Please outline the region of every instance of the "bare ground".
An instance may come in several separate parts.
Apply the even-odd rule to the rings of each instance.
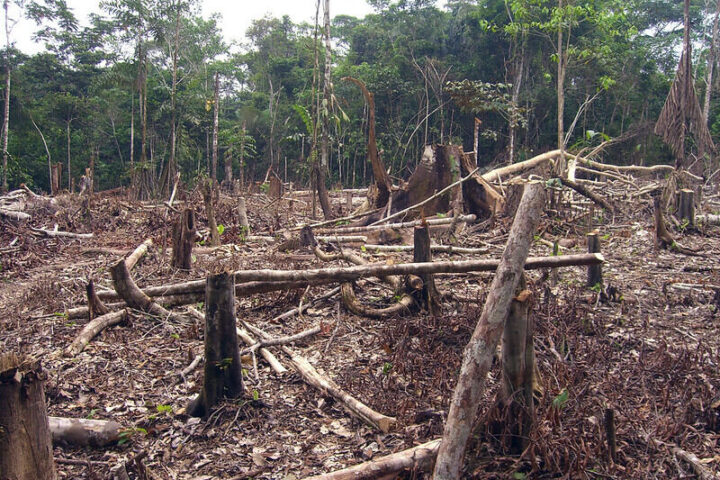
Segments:
[[[128,202],[123,196],[97,199],[88,218],[82,216],[77,198],[61,197],[59,212],[36,208],[31,225],[96,234],[92,240],[54,239],[32,235],[26,226],[3,222],[0,231],[0,350],[20,352],[42,358],[49,377],[46,387],[50,415],[116,420],[126,427],[121,444],[104,450],[55,446],[60,478],[107,478],[109,466],[138,457],[137,465],[129,469],[133,478],[189,479],[238,478],[293,479],[328,472],[397,451],[439,437],[465,346],[482,307],[491,274],[438,276],[438,288],[447,294],[440,317],[417,312],[378,321],[348,314],[336,296],[291,319],[271,323],[273,317],[323,294],[330,286],[238,298],[238,316],[276,335],[289,335],[322,323],[324,333],[292,347],[353,395],[383,414],[398,417],[398,428],[384,435],[354,419],[337,403],[306,384],[293,372],[278,377],[259,359],[258,379],[249,363],[245,398],[223,404],[206,420],[190,418],[182,412],[203,382],[200,368],[178,383],[178,374],[202,349],[202,327],[195,321],[177,324],[135,313],[127,324],[104,331],[75,359],[61,356],[86,322],[66,319],[64,310],[84,303],[85,282],[93,276],[101,288],[111,288],[107,266],[150,236],[156,244],[132,273],[140,287],[197,278],[224,269],[264,268],[301,269],[322,266],[307,254],[277,252],[272,245],[242,244],[230,197],[222,198],[217,221],[226,226],[221,250],[197,249],[193,273],[172,271],[166,249],[171,228],[163,206]],[[692,257],[654,249],[650,198],[618,202],[621,212],[608,219],[562,205],[543,218],[543,238],[576,243],[562,252],[581,253],[586,231],[598,227],[603,243],[605,284],[612,298],[601,299],[598,292],[587,287],[583,268],[563,268],[554,287],[547,271],[528,274],[533,295],[537,358],[545,392],[537,406],[537,423],[531,447],[522,457],[509,457],[502,452],[502,435],[494,424],[498,368],[492,371],[468,455],[466,478],[694,478],[690,465],[675,458],[673,445],[695,454],[710,471],[720,471],[720,337],[720,292],[707,286],[719,286],[720,229],[675,234],[682,245],[702,250],[706,256]],[[263,194],[249,196],[249,217],[255,233],[272,233],[305,220],[303,203],[271,202]],[[487,247],[492,257],[500,257],[510,219],[468,228],[456,244]],[[615,409],[619,455],[614,462],[608,461],[602,414],[607,407]],[[392,293],[373,279],[358,283],[363,302],[384,305],[392,301]],[[408,261],[410,255],[361,253],[373,262]],[[549,255],[551,248],[537,240],[530,254]],[[707,211],[719,210],[716,197],[708,199]],[[403,478],[426,478],[422,472],[407,472]]]

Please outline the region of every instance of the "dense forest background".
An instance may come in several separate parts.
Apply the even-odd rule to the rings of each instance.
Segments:
[[[188,184],[211,171],[216,74],[218,81],[218,180],[224,179],[224,162],[232,162],[234,175],[245,183],[265,180],[270,165],[281,179],[308,185],[310,159],[317,147],[317,118],[324,117],[329,136],[328,185],[365,186],[373,175],[367,161],[368,108],[357,85],[341,80],[348,76],[362,80],[375,97],[378,147],[393,177],[406,178],[420,159],[424,143],[460,143],[472,151],[475,118],[480,119],[479,164],[518,161],[562,144],[576,151],[615,138],[618,142],[604,153],[606,162],[652,164],[673,162],[670,152],[652,132],[677,68],[683,37],[683,4],[674,0],[450,0],[441,8],[431,0],[370,0],[375,12],[363,18],[336,16],[331,21],[332,94],[321,95],[325,52],[322,4],[318,6],[318,25],[293,23],[288,17],[256,19],[246,33],[246,43],[232,48],[225,43],[216,18],[202,19],[197,0],[108,0],[83,28],[63,1],[23,2],[25,14],[37,23],[38,39],[47,50],[30,56],[14,49],[5,0],[5,50],[2,56],[3,104],[9,103],[7,166],[8,189],[23,182],[32,188],[49,191],[50,164],[63,163],[63,185],[67,187],[93,163],[95,190],[110,189],[142,177],[154,195],[166,195],[178,170]],[[714,65],[713,33],[719,2],[692,0],[690,14],[696,91],[713,137],[720,135],[720,105],[711,97]]]

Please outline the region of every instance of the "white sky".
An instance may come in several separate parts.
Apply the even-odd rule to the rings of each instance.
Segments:
[[[278,17],[288,14],[294,22],[298,23],[303,21],[314,22],[315,10],[315,0],[201,0],[203,17],[207,17],[216,12],[222,15],[220,26],[227,41],[244,41],[245,32],[250,25],[252,20],[261,18],[268,13]],[[19,49],[27,53],[34,53],[43,49],[42,45],[35,44],[32,40],[32,35],[35,29],[33,23],[23,20],[20,10],[11,8],[9,18],[18,20],[11,32],[11,39]],[[363,0],[331,0],[330,11],[332,17],[343,14],[361,17],[372,12],[372,8]],[[88,14],[93,12],[100,13],[99,0],[68,0],[68,4],[73,10],[81,24],[86,24]],[[5,44],[4,37],[1,43]]]

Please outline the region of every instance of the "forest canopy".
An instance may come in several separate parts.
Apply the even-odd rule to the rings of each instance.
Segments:
[[[607,162],[642,164],[673,163],[672,153],[652,131],[675,77],[683,41],[683,4],[673,1],[562,0],[448,1],[442,7],[430,0],[371,1],[375,12],[362,18],[337,16],[331,21],[332,95],[328,102],[317,94],[325,56],[322,24],[296,24],[288,17],[254,19],[243,44],[231,49],[220,31],[217,17],[202,18],[197,0],[106,0],[87,26],[81,26],[64,1],[23,2],[24,13],[35,22],[44,51],[29,56],[14,48],[12,31],[7,25],[1,70],[7,135],[7,189],[23,184],[48,192],[51,164],[63,163],[62,184],[67,189],[93,164],[96,191],[129,184],[135,174],[145,179],[154,195],[165,194],[177,171],[187,183],[211,172],[216,73],[218,81],[218,180],[225,178],[225,161],[243,182],[264,181],[270,168],[283,180],[308,184],[317,116],[328,118],[327,186],[366,186],[373,176],[367,160],[368,110],[360,91],[341,77],[359,78],[374,95],[378,149],[392,177],[408,178],[428,143],[460,144],[471,152],[476,118],[480,121],[478,164],[519,161],[558,146],[578,150],[612,139],[622,139],[605,153]],[[717,37],[717,4],[691,1],[692,65],[697,96],[715,144],[720,134],[720,105],[711,94],[718,84],[713,36]]]

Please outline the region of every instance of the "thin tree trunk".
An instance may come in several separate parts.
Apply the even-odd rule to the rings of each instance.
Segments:
[[[4,0],[3,6],[5,15],[6,52],[6,71],[5,94],[4,114],[3,118],[2,135],[3,163],[2,193],[7,192],[8,188],[7,172],[8,154],[7,150],[8,146],[9,128],[10,97],[11,79],[10,43],[10,31],[8,23],[8,0]]]
[[[709,120],[710,102],[712,91],[714,67],[716,62],[718,37],[718,30],[720,14],[720,0],[718,0],[716,11],[713,23],[711,44],[707,62],[706,86],[703,109],[703,118],[706,124],[707,124]]]
[[[534,232],[539,222],[546,195],[541,183],[527,184],[510,232],[508,242],[490,288],[489,294],[474,332],[464,352],[462,365],[456,389],[455,389],[434,471],[434,480],[459,479],[463,465],[463,459],[466,445],[479,405],[481,393],[498,343],[501,337],[513,295],[523,274],[523,269]]]
[[[216,72],[214,82],[214,106],[213,127],[212,150],[212,166],[211,177],[214,182],[217,182],[218,149],[219,118],[219,72]]]
[[[176,107],[177,85],[177,70],[179,43],[180,25],[180,3],[177,1],[176,8],[175,31],[173,51],[172,52],[172,74],[171,97],[171,142],[169,159],[162,188],[163,195],[168,195],[177,170],[176,154],[177,134],[177,114]]]
[[[72,194],[72,185],[71,162],[71,137],[70,133],[71,131],[70,127],[72,119],[71,121],[70,117],[66,122],[66,140],[67,144],[66,148],[67,152],[67,159],[68,181],[68,191]]]

